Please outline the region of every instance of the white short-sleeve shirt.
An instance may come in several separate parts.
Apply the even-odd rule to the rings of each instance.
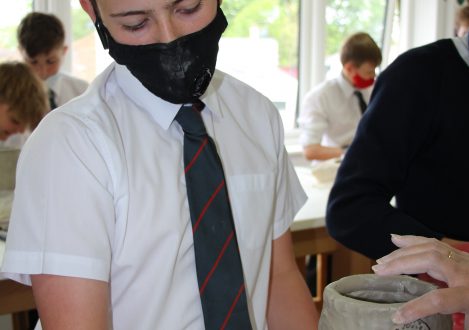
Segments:
[[[96,279],[110,282],[113,329],[204,329],[196,276],[193,243],[183,167],[183,131],[173,120],[180,106],[168,103],[150,93],[122,66],[113,64],[99,77],[85,94],[49,114],[40,124],[24,147],[19,161],[17,186],[2,270],[5,276],[30,285],[30,275],[43,273]],[[202,114],[208,132],[214,139],[223,164],[240,248],[251,318],[255,329],[266,329],[266,310],[272,242],[286,231],[306,198],[284,148],[282,126],[277,110],[267,99],[246,85],[223,73],[217,71],[203,99],[206,107]]]
[[[362,116],[357,97],[353,94],[356,89],[341,73],[338,77],[324,82],[306,94],[302,106],[300,115],[298,122],[301,130],[300,137],[300,145],[307,146],[313,144],[319,144],[332,147],[344,147],[350,145],[354,136],[359,122]],[[371,88],[361,89],[365,102],[368,104],[371,92]]]

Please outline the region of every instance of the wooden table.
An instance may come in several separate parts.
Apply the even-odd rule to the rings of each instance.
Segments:
[[[328,283],[349,275],[355,274],[370,273],[374,261],[343,246],[330,237],[325,226],[325,214],[328,196],[333,182],[324,183],[320,183],[312,176],[310,167],[297,167],[295,168],[303,188],[308,196],[308,200],[296,216],[293,224],[291,228],[295,254],[299,268],[305,275],[305,258],[308,256],[316,256],[317,260],[316,271],[317,271],[316,294],[314,299],[319,310],[322,308],[322,297],[323,289]]]

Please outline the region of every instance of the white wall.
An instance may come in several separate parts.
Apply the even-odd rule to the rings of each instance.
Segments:
[[[401,0],[402,8],[401,41],[402,39],[401,48],[402,51],[429,43],[438,39],[449,37],[453,37],[455,13],[458,6],[456,0]]]

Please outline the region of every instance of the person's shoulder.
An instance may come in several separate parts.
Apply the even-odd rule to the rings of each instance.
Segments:
[[[309,91],[305,94],[304,98],[304,102],[312,102],[310,101],[325,99],[323,98],[335,97],[340,89],[340,77],[334,77],[336,78],[329,79],[322,82],[315,86]]]
[[[217,103],[221,105],[225,111],[229,112],[234,117],[248,119],[255,121],[270,121],[274,120],[279,116],[279,112],[269,98],[248,84],[226,73],[217,70],[213,78],[208,94],[212,94],[208,97],[216,97]]]
[[[451,39],[442,39],[437,41],[413,48],[405,52],[399,56],[391,63],[390,67],[400,66],[404,66],[410,69],[428,68],[428,64],[435,67],[443,65],[445,62],[445,58],[451,54],[457,55],[456,50]]]
[[[258,102],[271,104],[270,100],[266,96],[256,89],[247,83],[242,81],[235,77],[227,73],[217,70],[216,70],[212,80],[212,85],[217,94],[221,97],[225,99],[231,99],[236,100],[239,102],[247,102],[249,103]]]
[[[111,65],[94,79],[90,84],[86,83],[85,91],[62,106],[58,109],[51,112],[52,113],[63,113],[78,118],[89,117],[93,115],[93,113],[99,114],[103,112],[102,108],[106,106],[106,87],[114,69],[114,65]],[[65,74],[62,76],[66,79],[72,78],[73,79],[79,79]]]

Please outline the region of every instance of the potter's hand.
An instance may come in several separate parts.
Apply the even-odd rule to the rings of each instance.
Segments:
[[[394,322],[400,324],[408,323],[420,318],[437,313],[448,314],[459,312],[469,313],[469,254],[455,249],[444,243],[435,239],[415,236],[406,236],[392,235],[392,241],[399,249],[377,260],[377,264],[372,267],[376,274],[381,275],[410,274],[427,273],[434,278],[447,283],[450,288],[434,290],[403,305],[393,318]]]

